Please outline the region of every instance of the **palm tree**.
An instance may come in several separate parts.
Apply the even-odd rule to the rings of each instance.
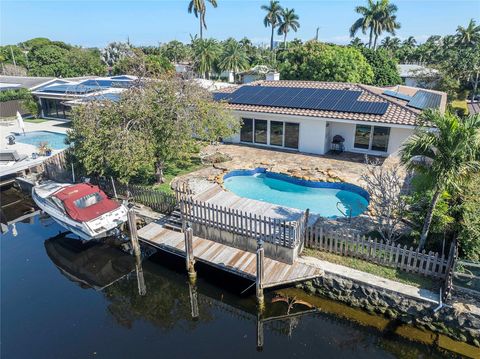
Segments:
[[[264,19],[264,23],[265,27],[271,26],[271,30],[270,49],[272,52],[273,48],[274,31],[276,27],[281,21],[281,14],[283,10],[279,3],[279,1],[275,1],[271,0],[269,5],[262,5],[260,9],[267,11],[267,14]]]
[[[287,45],[286,42],[287,35],[290,29],[291,29],[296,32],[300,26],[299,19],[298,15],[296,14],[294,9],[290,9],[286,8],[282,11],[281,17],[281,21],[279,25],[278,31],[278,35],[282,35],[283,33],[284,39],[284,47],[285,49]]]
[[[233,71],[233,77],[235,80],[237,72],[247,69],[249,65],[248,58],[245,48],[237,41],[233,40],[234,41],[228,41],[225,45],[221,60],[219,64],[219,68],[224,71]]]
[[[474,45],[480,41],[480,25],[476,25],[475,19],[471,19],[467,27],[458,26],[456,31],[456,35],[458,43],[465,46]]]
[[[203,39],[203,28],[207,29],[207,26],[205,18],[206,11],[206,7],[205,0],[191,0],[188,7],[188,13],[194,13],[195,17],[199,19],[200,30],[199,33],[200,39]],[[215,0],[206,0],[211,3],[214,8],[218,7],[217,6],[217,1]]]
[[[442,114],[438,111],[426,110],[421,117],[422,122],[435,126],[435,130],[422,126],[417,129],[415,133],[403,146],[401,153],[401,159],[408,169],[416,169],[427,174],[431,177],[433,188],[433,195],[424,222],[419,245],[420,249],[424,247],[432,220],[435,207],[440,196],[445,191],[456,192],[462,184],[475,174],[480,173],[480,115],[472,116],[462,119],[452,114]]]
[[[360,29],[364,35],[369,30],[369,41],[368,43],[370,49],[372,46],[375,50],[378,37],[385,31],[395,36],[395,30],[400,28],[400,24],[396,20],[396,16],[397,6],[389,2],[389,0],[379,0],[375,2],[372,0],[368,0],[368,6],[357,6],[354,10],[362,16],[354,22],[350,29],[350,36],[353,37]]]
[[[416,39],[412,36],[409,37],[403,41],[403,45],[412,48],[416,46],[417,44],[417,43]]]
[[[357,47],[364,47],[365,45],[359,37],[357,37],[353,38],[350,42],[350,46]]]
[[[213,39],[195,39],[192,43],[192,48],[194,56],[194,66],[197,72],[204,78],[209,78],[209,75],[213,68],[215,63],[218,59],[221,52],[221,48],[217,41]]]

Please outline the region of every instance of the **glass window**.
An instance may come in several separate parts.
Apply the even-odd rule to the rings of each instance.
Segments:
[[[298,149],[299,137],[299,124],[297,123],[290,123],[286,122],[285,125],[285,142],[284,146],[288,148]]]
[[[245,118],[241,119],[243,121],[241,129],[240,140],[242,142],[253,142],[253,119]]]
[[[357,125],[356,127],[355,138],[354,147],[357,148],[365,149],[369,149],[370,140],[371,126],[363,125]]]
[[[256,143],[263,144],[267,144],[267,121],[265,120],[257,120],[256,118],[255,123],[255,133],[254,142]]]
[[[283,146],[283,122],[275,121],[271,121],[270,124],[270,145],[281,146]]]
[[[372,139],[371,150],[376,151],[380,151],[387,152],[389,139],[390,129],[389,127],[382,127],[374,126],[373,135]]]

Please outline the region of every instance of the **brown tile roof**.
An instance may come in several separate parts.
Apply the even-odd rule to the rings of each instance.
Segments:
[[[386,89],[377,87],[350,83],[331,82],[297,81],[282,80],[278,81],[256,81],[247,85],[256,85],[278,87],[293,87],[350,90],[362,91],[359,100],[373,102],[385,102],[389,103],[387,111],[382,115],[367,114],[333,111],[291,108],[240,104],[227,104],[228,108],[233,110],[242,111],[266,113],[328,118],[336,119],[353,120],[371,122],[377,122],[390,124],[409,125],[415,125],[417,117],[421,111],[407,106],[405,101],[398,100],[381,94]],[[229,93],[233,92],[240,87],[233,87],[220,90],[217,92]]]

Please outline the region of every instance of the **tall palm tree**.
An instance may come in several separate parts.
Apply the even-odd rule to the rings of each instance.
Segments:
[[[471,19],[467,27],[458,26],[456,32],[457,40],[459,44],[468,46],[470,45],[474,45],[480,41],[480,25],[477,25],[474,19]]]
[[[271,29],[270,50],[273,51],[273,45],[274,33],[275,29],[281,21],[281,14],[283,10],[278,1],[271,0],[269,5],[261,5],[261,9],[266,11],[267,13],[264,19],[264,23],[265,27],[271,26]]]
[[[192,43],[192,47],[194,58],[194,66],[197,72],[204,78],[209,78],[209,74],[211,73],[213,68],[221,53],[221,47],[217,41],[213,39],[195,39]]]
[[[195,17],[199,19],[199,23],[200,27],[199,33],[200,39],[203,39],[203,28],[207,29],[206,18],[205,20],[206,9],[206,5],[205,0],[191,0],[188,7],[188,13],[194,13]],[[211,3],[214,8],[218,7],[217,6],[217,1],[215,0],[206,0]]]
[[[233,77],[235,80],[237,72],[247,69],[249,65],[247,53],[244,47],[237,41],[233,40],[226,43],[224,47],[224,51],[221,57],[219,64],[219,68],[224,71],[233,71]]]
[[[353,37],[360,29],[364,35],[369,31],[369,40],[368,44],[369,48],[376,48],[376,43],[379,36],[385,31],[395,36],[395,30],[400,28],[400,24],[396,20],[396,16],[397,6],[389,2],[389,0],[379,0],[375,2],[372,0],[368,0],[368,6],[357,6],[354,10],[362,16],[354,22],[350,29],[350,36]]]
[[[283,35],[284,37],[284,47],[285,49],[287,45],[286,41],[287,35],[290,29],[296,32],[300,26],[299,19],[298,15],[296,14],[294,9],[292,9],[284,8],[281,14],[281,21],[278,28],[278,35]]]
[[[458,190],[463,183],[474,175],[480,173],[480,115],[472,116],[462,119],[452,114],[442,114],[438,111],[426,110],[422,116],[422,121],[436,127],[433,131],[426,127],[419,127],[415,133],[403,146],[401,153],[401,161],[410,169],[415,169],[428,174],[431,178],[433,186],[433,195],[424,222],[419,245],[420,249],[424,247],[432,220],[435,207],[441,194],[446,191],[453,193]]]

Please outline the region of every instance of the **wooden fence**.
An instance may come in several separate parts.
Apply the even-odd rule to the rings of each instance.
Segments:
[[[447,258],[442,254],[441,256],[437,253],[421,251],[412,247],[390,244],[387,243],[382,240],[367,238],[364,236],[354,236],[346,233],[334,232],[325,233],[322,227],[310,227],[306,229],[305,247],[316,249],[340,255],[358,258],[381,265],[397,268],[405,271],[439,278],[443,278],[446,276],[451,264],[452,257]]]
[[[292,248],[301,243],[304,233],[306,218],[305,214],[296,221],[288,221],[259,215],[213,204],[206,202],[198,201],[186,196],[180,199],[180,209],[183,220],[192,223],[201,224],[212,228],[216,228],[266,242],[283,246],[288,248]]]
[[[99,187],[111,197],[118,197],[127,199],[131,199],[135,202],[142,204],[151,208],[157,212],[168,214],[174,210],[177,204],[177,201],[174,195],[139,185],[126,184],[110,179],[92,179],[91,182],[98,185]]]

